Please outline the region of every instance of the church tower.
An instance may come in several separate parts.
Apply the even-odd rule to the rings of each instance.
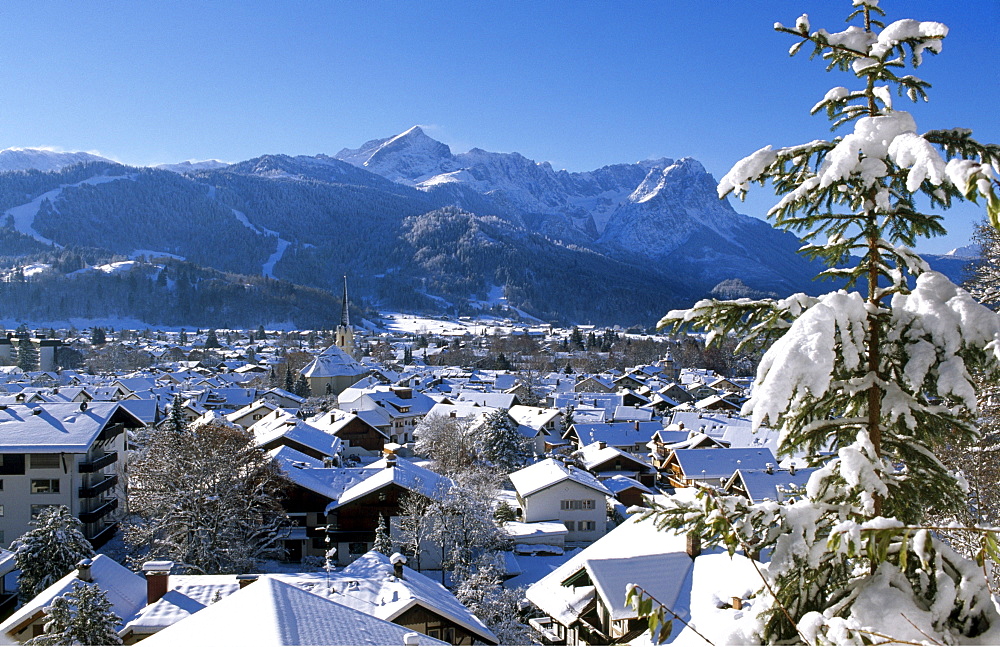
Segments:
[[[350,324],[349,317],[348,297],[347,288],[347,278],[345,274],[344,279],[344,287],[341,319],[340,323],[335,332],[335,345],[337,346],[350,356],[354,357],[355,351],[353,331]]]

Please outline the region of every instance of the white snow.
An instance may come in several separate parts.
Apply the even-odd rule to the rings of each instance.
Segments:
[[[40,235],[33,227],[34,221],[43,201],[47,200],[55,205],[55,203],[64,189],[70,187],[78,187],[86,184],[93,185],[102,184],[108,182],[126,180],[134,180],[134,176],[107,176],[103,175],[93,177],[72,185],[65,185],[36,197],[30,202],[7,210],[4,215],[13,217],[15,229],[23,234],[30,236],[47,245],[55,245],[54,241]]]
[[[262,275],[271,278],[276,278],[273,273],[275,265],[281,258],[291,243],[285,239],[278,238],[276,251],[274,252],[262,266]]]

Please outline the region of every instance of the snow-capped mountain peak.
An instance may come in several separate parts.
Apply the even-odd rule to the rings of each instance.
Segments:
[[[449,146],[428,136],[419,125],[413,127],[393,137],[367,142],[358,149],[344,149],[334,156],[338,159],[366,169],[394,181],[410,185],[414,185],[433,176],[458,170]]]
[[[115,163],[111,160],[91,153],[81,152],[63,152],[42,148],[8,148],[0,151],[0,172],[29,170],[50,171],[56,171],[71,165],[87,162],[102,162]]]
[[[172,163],[160,164],[152,167],[161,170],[166,170],[182,174],[187,173],[205,170],[213,170],[228,167],[230,163],[215,159],[201,161],[189,160],[177,163]]]

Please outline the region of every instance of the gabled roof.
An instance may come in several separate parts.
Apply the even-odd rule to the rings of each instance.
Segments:
[[[263,424],[263,420],[251,427],[257,446],[263,446],[281,439],[285,439],[309,448],[326,456],[332,457],[338,454],[342,442],[340,438],[333,434],[317,428],[291,414],[286,415]]]
[[[493,645],[499,642],[496,636],[449,591],[437,582],[418,572],[404,566],[402,580],[395,578],[388,557],[376,551],[369,551],[346,567],[340,575],[349,581],[354,579],[360,584],[357,588],[341,590],[344,594],[333,599],[386,620],[392,620],[399,617],[406,611],[416,606],[424,607],[466,629],[479,640]],[[367,605],[371,610],[367,610],[362,606],[352,604],[355,599]]]
[[[676,461],[682,469],[685,477],[689,479],[729,479],[739,469],[765,469],[768,463],[777,464],[777,459],[769,448],[756,449],[752,448],[720,448],[718,449],[679,449],[672,452],[668,462]]]
[[[8,405],[0,410],[0,450],[4,453],[86,453],[106,426],[114,421],[122,421],[130,426],[141,427],[143,422],[116,402],[95,402],[82,408],[80,403],[52,403],[29,405]]]
[[[510,479],[519,495],[523,497],[528,496],[561,482],[569,480],[594,490],[606,496],[611,495],[610,491],[599,482],[597,478],[584,470],[567,465],[554,459],[549,458],[517,471],[510,475]]]
[[[345,490],[361,482],[373,474],[374,470],[367,468],[325,467],[322,462],[295,449],[287,446],[281,446],[267,453],[274,459],[290,481],[301,487],[333,501],[342,495]]]
[[[615,619],[637,617],[624,604],[627,583],[637,584],[655,596],[661,603],[671,607],[676,600],[693,561],[686,553],[686,538],[669,531],[658,531],[654,518],[640,519],[635,515],[577,554],[527,589],[526,597],[543,611],[565,626],[572,625],[591,601],[599,595],[607,608],[613,611]],[[571,586],[563,583],[575,580],[577,585]],[[589,585],[578,581],[582,579],[590,581]]]
[[[368,468],[371,472],[370,476],[345,490],[341,496],[327,507],[327,511],[340,507],[389,485],[393,484],[409,491],[418,493],[433,499],[440,499],[454,484],[453,480],[405,459],[396,457],[395,466],[390,466],[385,458],[371,464]]]
[[[640,444],[644,445],[649,442],[655,432],[663,428],[660,422],[640,422],[601,423],[589,424],[578,423],[573,425],[573,429],[581,445],[588,445],[595,442],[602,441],[609,445],[622,446]]]
[[[264,577],[144,640],[150,645],[205,644],[231,644],[268,646],[301,645],[400,645],[409,629],[358,611],[275,578]],[[447,644],[422,636],[421,641],[430,644]]]
[[[601,447],[601,442],[596,442],[585,446],[575,452],[574,455],[588,471],[599,471],[602,466],[613,460],[626,461],[634,465],[635,469],[652,471],[653,467],[635,456],[612,446]]]
[[[736,472],[726,486],[727,491],[735,482],[740,482],[751,503],[758,503],[765,500],[780,502],[800,493],[805,487],[810,477],[815,470],[814,468],[795,469],[793,473],[788,470],[774,469],[769,472],[765,469],[741,469]]]

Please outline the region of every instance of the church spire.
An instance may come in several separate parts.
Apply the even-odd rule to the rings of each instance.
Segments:
[[[347,281],[347,277],[345,274],[344,279],[344,287],[342,303],[342,312],[340,325],[344,327],[350,327],[348,302]]]

